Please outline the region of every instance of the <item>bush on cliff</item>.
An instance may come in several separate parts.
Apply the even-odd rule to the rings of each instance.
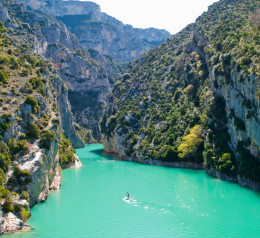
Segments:
[[[4,172],[0,167],[0,185],[2,186],[6,181],[6,177]]]
[[[6,173],[10,167],[11,164],[10,153],[8,146],[2,141],[0,143],[0,168]]]
[[[25,99],[24,103],[27,104],[31,105],[32,109],[33,114],[34,113],[37,113],[39,109],[39,106],[37,101],[34,97],[30,96],[27,96],[26,101]]]
[[[9,191],[8,192],[5,198],[5,200],[3,205],[3,209],[4,213],[12,212],[14,208],[13,201],[13,200]]]
[[[41,147],[43,147],[49,150],[52,142],[54,141],[55,137],[55,132],[51,130],[44,130],[42,134],[41,138],[39,142]]]
[[[21,214],[22,221],[25,222],[27,221],[30,215],[29,211],[25,210],[27,209],[23,207],[21,209],[20,215]]]
[[[30,137],[37,139],[40,137],[41,132],[38,126],[32,123],[29,123],[27,127],[27,135]]]
[[[4,83],[2,84],[7,84],[10,76],[9,76],[7,72],[3,70],[0,70],[0,82]]]
[[[75,155],[74,157],[75,150],[70,142],[61,134],[59,136],[59,161],[61,165],[64,165],[73,162],[75,162]]]
[[[22,191],[22,193],[20,195],[20,199],[24,199],[28,201],[29,203],[30,200],[29,195],[26,191]]]

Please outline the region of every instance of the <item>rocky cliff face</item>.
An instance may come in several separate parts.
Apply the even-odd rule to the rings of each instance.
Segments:
[[[75,15],[86,15],[90,14],[99,15],[101,11],[99,6],[96,4],[92,2],[82,1],[59,1],[53,0],[49,1],[35,0],[24,0],[26,1],[21,1],[32,8],[41,10],[53,16]]]
[[[61,184],[60,165],[64,167],[79,166],[80,162],[72,145],[78,148],[85,145],[76,134],[70,105],[68,99],[68,88],[54,69],[54,65],[42,55],[49,47],[49,41],[58,42],[74,48],[80,45],[67,30],[65,26],[58,26],[53,36],[46,36],[48,27],[53,26],[51,21],[43,16],[24,11],[22,6],[17,3],[6,3],[0,4],[1,18],[5,23],[7,28],[0,27],[2,34],[0,40],[6,42],[1,51],[1,57],[6,60],[1,63],[1,72],[5,77],[1,79],[0,120],[0,171],[1,175],[0,188],[1,205],[0,218],[0,234],[13,231],[29,228],[25,222],[21,221],[23,208],[26,208],[25,215],[27,219],[30,214],[30,207],[37,203],[45,201],[48,197],[50,191],[59,189]],[[39,27],[33,28],[37,23]],[[15,18],[9,17],[15,15]],[[41,55],[35,53],[43,53]]]
[[[74,120],[82,125],[86,128],[92,130],[95,138],[99,139],[98,122],[100,120],[107,103],[107,98],[110,92],[110,85],[107,72],[103,67],[93,60],[89,58],[82,58],[69,50],[57,45],[49,45],[47,49],[46,56],[48,58],[54,63],[54,69],[58,72],[60,76],[68,86],[69,92],[69,100],[71,102]]]
[[[142,54],[146,52],[154,47],[146,42],[135,34],[129,34],[124,32],[124,30],[114,26],[105,22],[97,21],[87,21],[76,27],[73,31],[83,46],[93,48],[97,50],[103,54],[107,54],[111,55],[116,59],[123,62],[132,60],[138,58]]]
[[[37,1],[22,0],[19,2],[23,2],[31,8],[42,10],[64,22],[70,31],[74,33],[78,37],[79,41],[84,47],[93,48],[97,50],[102,54],[107,54],[111,55],[116,59],[123,62],[130,61],[138,57],[145,52],[164,42],[167,38],[172,37],[170,33],[164,30],[159,30],[154,28],[144,29],[133,28],[131,25],[126,25],[114,18],[106,14],[101,12],[100,7],[94,3],[85,1]]]
[[[6,4],[5,6],[9,13],[16,17],[5,21],[6,25],[11,24],[16,27],[12,32],[12,36],[18,38],[16,29],[20,28],[24,32],[26,32],[26,36],[22,36],[24,41],[31,45],[35,53],[40,54],[47,58],[54,64],[54,68],[67,85],[69,89],[69,97],[72,108],[74,114],[73,118],[66,116],[68,122],[63,125],[70,125],[71,121],[78,123],[88,130],[92,131],[96,139],[100,138],[97,124],[101,117],[103,110],[106,106],[108,96],[112,86],[118,76],[119,71],[110,65],[104,56],[97,52],[91,56],[89,52],[83,48],[74,34],[70,33],[64,24],[42,12],[36,10],[26,11],[22,5],[18,3]],[[74,144],[74,138],[75,131],[71,131],[68,136],[76,147],[83,146],[79,144]],[[84,98],[78,99],[81,94]],[[72,129],[64,127],[68,131]],[[66,114],[65,110],[64,115]]]

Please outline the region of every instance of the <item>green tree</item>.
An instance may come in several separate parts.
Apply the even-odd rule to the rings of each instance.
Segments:
[[[8,83],[9,77],[8,73],[4,70],[0,70],[0,82],[4,83],[2,84],[7,84]]]
[[[12,212],[14,208],[13,201],[13,200],[9,191],[8,192],[5,198],[5,200],[3,205],[3,209],[4,213]]]
[[[30,200],[29,195],[26,191],[22,191],[22,193],[20,195],[20,199],[24,199],[28,201],[29,203]]]
[[[187,156],[191,156],[195,155],[198,151],[198,147],[200,146],[203,141],[200,137],[202,132],[202,129],[200,125],[197,125],[191,129],[189,135],[183,137],[182,142],[178,149],[180,159],[181,158],[183,158]]]
[[[32,109],[33,114],[34,113],[37,113],[39,109],[39,106],[37,101],[34,97],[30,96],[27,96],[26,101],[25,99],[24,103],[31,105]]]
[[[55,137],[55,133],[54,131],[44,130],[40,140],[39,142],[42,148],[43,147],[47,149],[50,149],[51,143],[52,142],[54,141]]]
[[[30,137],[37,139],[40,137],[41,132],[38,126],[32,123],[29,123],[27,127],[27,135]]]
[[[21,214],[22,221],[25,222],[27,221],[30,215],[30,213],[25,209],[27,208],[22,207],[21,210],[20,214]]]
[[[17,146],[17,142],[15,138],[10,138],[7,143],[7,147],[8,146],[10,151],[12,154],[16,152],[18,148]]]
[[[6,181],[6,177],[4,172],[0,167],[0,185],[2,186]]]

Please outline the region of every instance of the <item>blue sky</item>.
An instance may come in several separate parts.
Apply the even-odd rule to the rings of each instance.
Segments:
[[[176,33],[182,29],[188,24],[194,22],[198,16],[208,9],[208,6],[215,2],[219,0],[94,0],[91,2],[94,2],[101,6],[101,11],[106,13],[116,18],[121,21],[125,24],[130,24],[138,28],[146,28],[153,27],[161,29],[166,29],[172,34]]]

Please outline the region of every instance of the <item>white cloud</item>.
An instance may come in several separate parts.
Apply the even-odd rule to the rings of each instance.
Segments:
[[[146,28],[153,27],[161,29],[165,29],[173,34],[179,31],[183,28],[188,24],[194,22],[198,16],[202,14],[205,11],[207,11],[207,7],[218,0],[197,0],[199,1],[191,0],[91,0],[101,6],[101,11],[106,13],[116,18],[121,21],[125,24],[130,24],[138,28]]]

